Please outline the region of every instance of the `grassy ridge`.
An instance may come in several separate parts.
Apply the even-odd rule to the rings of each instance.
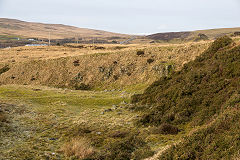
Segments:
[[[240,141],[235,136],[237,135],[231,135],[238,131],[236,124],[239,117],[236,113],[226,124],[222,125],[221,124],[226,122],[220,119],[225,116],[222,112],[228,114],[232,112],[239,113],[239,107],[240,79],[240,46],[234,44],[230,38],[224,37],[218,39],[200,56],[193,61],[185,65],[181,71],[173,73],[171,76],[161,78],[159,81],[154,82],[151,86],[147,88],[143,94],[135,95],[132,98],[132,102],[138,105],[137,109],[142,111],[142,117],[138,122],[144,125],[153,125],[158,126],[164,124],[172,125],[177,127],[182,125],[199,126],[205,125],[211,121],[215,121],[206,129],[200,130],[199,135],[190,136],[190,140],[180,145],[176,148],[173,148],[165,158],[168,159],[177,159],[177,157],[183,157],[180,159],[188,159],[223,158],[234,156],[240,148],[229,141],[227,137],[233,138],[237,144]],[[226,146],[216,144],[216,150],[207,150],[201,140],[196,139],[206,136],[213,136],[212,143],[216,143],[221,142],[226,143]],[[232,105],[235,108],[230,110],[223,108],[232,97],[236,97],[236,99]],[[218,154],[219,151],[223,151],[228,147],[232,147],[231,151]],[[219,123],[222,128],[223,132],[213,131],[217,128]],[[189,153],[188,147],[192,148]],[[196,146],[201,149],[197,151]],[[216,121],[215,119],[217,115],[218,119]],[[222,139],[218,137],[223,136]],[[211,143],[210,148],[213,147]],[[209,157],[206,156],[210,153]]]

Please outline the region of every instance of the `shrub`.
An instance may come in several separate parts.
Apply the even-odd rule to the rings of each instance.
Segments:
[[[150,64],[154,62],[154,59],[150,59],[152,58],[148,59],[147,58],[147,63]]]
[[[76,67],[80,65],[79,62],[79,60],[75,60],[73,63],[74,66]]]
[[[240,32],[234,32],[234,36],[240,36]]]
[[[72,89],[79,90],[90,90],[91,89],[90,85],[82,83],[79,83],[78,80],[74,79],[76,80],[71,80],[69,85]]]
[[[165,123],[162,124],[158,127],[156,127],[152,128],[152,133],[155,134],[171,134],[173,135],[178,134],[179,130],[178,127],[176,127],[172,125]]]
[[[197,37],[196,37],[194,41],[207,40],[209,39],[208,36],[207,36],[204,34],[199,33]]]
[[[108,141],[103,147],[103,149],[99,156],[95,159],[118,160],[129,160],[134,158],[135,159],[139,159],[146,158],[153,155],[153,153],[150,148],[144,141],[143,139],[138,136],[138,134],[133,132],[134,133],[130,133],[126,136],[124,136],[124,138],[113,139],[112,141]]]
[[[136,54],[139,56],[146,54],[145,53],[143,50],[139,50],[139,52],[138,50]]]
[[[79,137],[80,138],[74,138],[69,142],[63,145],[64,146],[60,149],[64,152],[65,156],[69,157],[74,156],[81,159],[86,159],[91,157],[95,153],[93,147],[90,146],[90,144],[87,139]]]
[[[200,128],[194,132],[190,135],[185,137],[183,141],[177,145],[172,147],[158,158],[165,160],[169,159],[174,159],[174,157],[178,157],[180,159],[234,159],[239,154],[240,148],[240,138],[239,134],[240,130],[239,123],[240,119],[239,104],[235,106],[231,106],[210,123]]]
[[[99,46],[95,46],[94,49],[99,50],[103,50],[107,48],[100,46]]]
[[[123,138],[127,136],[128,135],[128,131],[123,130],[119,130],[117,131],[113,131],[109,136],[113,138]]]
[[[1,113],[0,114],[0,122],[7,122],[7,116],[5,114]]]
[[[4,66],[4,67],[0,69],[0,75],[6,72],[10,69],[8,65]]]
[[[231,44],[232,42],[233,44],[233,40],[230,38],[226,36],[222,37],[221,37],[215,40],[211,46],[210,46],[206,52],[209,53],[209,52],[214,53],[215,53],[220,49],[225,47]]]

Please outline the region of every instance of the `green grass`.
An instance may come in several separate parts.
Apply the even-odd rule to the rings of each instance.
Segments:
[[[108,142],[109,140],[109,145],[114,145],[115,141],[113,138],[109,138],[108,134],[115,130],[122,128],[128,128],[129,131],[135,128],[131,119],[137,115],[123,108],[120,108],[114,111],[101,114],[105,109],[109,109],[114,105],[122,105],[123,101],[129,101],[129,96],[122,97],[122,92],[118,91],[111,92],[95,91],[78,91],[49,88],[38,86],[38,87],[10,85],[0,87],[0,96],[1,102],[16,104],[16,109],[8,108],[14,110],[14,114],[9,116],[11,120],[9,124],[11,127],[11,124],[17,126],[17,131],[13,132],[12,131],[5,133],[0,131],[0,137],[13,144],[10,147],[0,143],[0,150],[3,151],[3,156],[7,157],[25,159],[39,159],[48,157],[55,159],[58,157],[64,158],[64,155],[60,151],[61,146],[72,138],[79,135],[83,126],[95,131],[87,135],[81,135],[89,138],[96,146],[103,138],[107,140],[107,142],[101,143],[99,151],[103,150],[102,147],[108,147]],[[25,130],[29,132],[29,137],[25,137],[19,130]],[[103,133],[101,135],[96,137],[96,131]],[[24,111],[22,113],[17,114],[19,109]],[[35,88],[42,88],[36,92]],[[48,140],[51,138],[56,138],[56,140]],[[46,157],[46,152],[49,153]],[[17,137],[15,139],[11,137]]]
[[[0,35],[0,40],[17,40],[17,38],[23,39],[22,38],[21,36],[9,35]]]
[[[17,108],[9,109],[14,110],[14,114],[10,114],[10,121],[9,126],[13,125],[17,126],[15,131],[0,132],[0,137],[8,142],[12,143],[11,147],[0,143],[0,149],[3,153],[4,158],[8,157],[24,159],[40,159],[49,158],[56,159],[58,158],[67,159],[61,150],[63,145],[71,141],[72,138],[79,137],[83,137],[89,140],[96,151],[95,158],[101,156],[109,157],[116,156],[120,158],[122,154],[128,157],[143,157],[152,155],[152,150],[156,151],[160,148],[177,141],[188,132],[185,125],[181,127],[185,130],[177,135],[169,135],[153,134],[149,128],[139,126],[135,126],[135,117],[139,114],[128,109],[128,105],[124,105],[122,101],[129,102],[133,92],[141,93],[146,85],[136,85],[126,88],[121,91],[89,91],[67,90],[37,86],[5,85],[0,87],[0,96],[1,102],[15,104]],[[112,108],[113,105],[122,106],[124,108],[119,108],[110,112],[101,113],[105,110]],[[133,149],[131,154],[122,142],[126,142],[132,145]],[[113,137],[117,131],[123,131],[127,134],[122,137]],[[105,154],[105,150],[110,148],[116,148],[110,151]],[[133,134],[139,135],[137,139],[132,139]],[[119,150],[118,145],[123,145],[122,150]],[[27,132],[22,133],[22,129]],[[124,92],[126,96],[122,96]],[[92,132],[85,132],[89,130]],[[101,133],[99,136],[97,132]],[[52,138],[57,140],[50,140]]]

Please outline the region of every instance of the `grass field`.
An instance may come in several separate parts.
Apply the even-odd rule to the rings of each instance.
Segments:
[[[130,96],[132,95],[133,88],[120,91],[81,91],[67,90],[38,86],[30,86],[8,85],[6,86],[1,86],[0,91],[1,107],[7,111],[8,122],[3,124],[2,129],[0,133],[2,140],[0,144],[1,153],[0,158],[19,159],[37,159],[52,158],[50,159],[66,158],[61,150],[62,146],[73,138],[78,136],[81,132],[81,129],[86,128],[92,130],[83,137],[98,138],[105,137],[106,141],[110,138],[105,136],[114,131],[123,130],[136,130],[136,126],[134,124],[139,114],[128,109]],[[143,137],[152,149],[156,151],[162,146],[173,143],[181,137],[181,134],[169,136],[151,134],[149,128],[139,127],[137,130],[140,131],[140,137]],[[96,150],[101,150],[101,146],[94,146]],[[138,90],[140,94],[143,91]]]

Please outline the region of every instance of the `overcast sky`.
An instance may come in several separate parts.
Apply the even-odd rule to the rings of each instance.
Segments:
[[[33,22],[37,22],[72,25],[83,28],[97,29],[121,33],[135,34],[164,32],[177,31],[184,31],[204,29],[219,28],[240,27],[240,0],[0,0],[0,18],[10,18]]]

